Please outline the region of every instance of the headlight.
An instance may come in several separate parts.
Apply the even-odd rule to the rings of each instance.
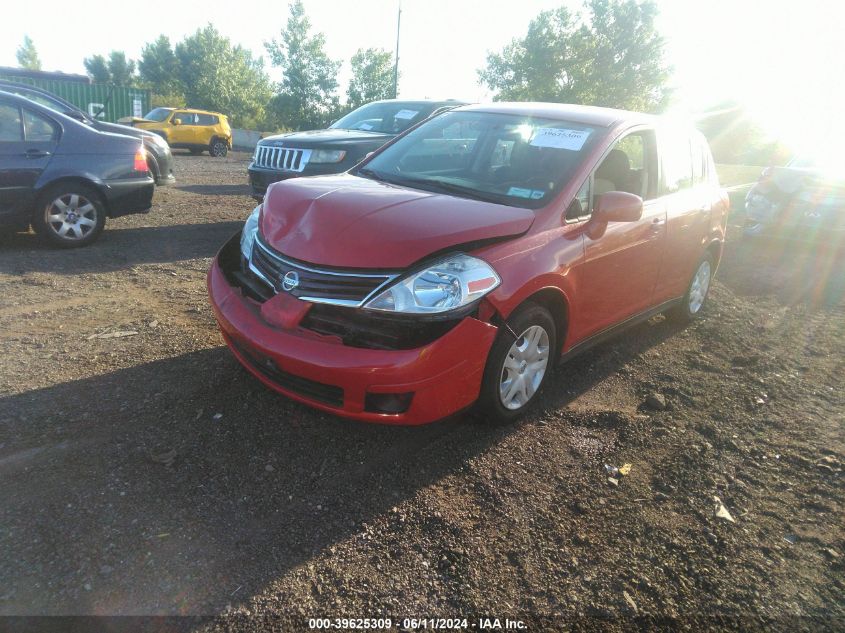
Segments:
[[[262,205],[258,205],[253,211],[247,219],[243,228],[240,241],[240,247],[242,255],[248,260],[250,259],[253,246],[259,225],[259,217]]]
[[[347,152],[343,150],[313,150],[309,159],[309,163],[325,164],[341,162],[345,157]]]
[[[485,262],[477,258],[459,253],[448,257],[419,272],[413,273],[402,279],[373,298],[363,307],[374,310],[414,314],[427,314],[447,312],[470,304],[479,299],[502,283],[497,273]]]

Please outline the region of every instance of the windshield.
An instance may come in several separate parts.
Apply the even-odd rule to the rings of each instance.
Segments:
[[[473,112],[448,112],[431,120],[394,143],[358,170],[359,175],[399,185],[526,208],[539,208],[549,201],[571,177],[599,135],[595,129],[577,123],[555,119],[542,119],[526,116]]]
[[[166,108],[155,108],[144,116],[145,119],[153,121],[160,122],[164,121],[170,114],[173,110]]]
[[[370,131],[380,133],[397,134],[429,116],[436,108],[438,104],[406,102],[382,102],[365,105],[353,111],[331,125],[330,128]]]

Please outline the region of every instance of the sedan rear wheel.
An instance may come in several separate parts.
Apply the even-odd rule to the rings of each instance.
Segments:
[[[104,208],[97,194],[86,187],[71,184],[51,189],[41,196],[33,222],[33,228],[43,237],[58,246],[68,248],[79,247],[90,243],[98,237],[105,224],[105,215]]]
[[[706,303],[711,285],[714,267],[713,256],[708,252],[699,262],[691,279],[686,293],[680,304],[674,307],[667,313],[668,317],[681,322],[688,322],[699,317]]]

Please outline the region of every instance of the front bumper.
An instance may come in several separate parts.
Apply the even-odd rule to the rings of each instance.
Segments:
[[[271,325],[262,315],[262,304],[244,296],[240,290],[230,284],[221,268],[218,255],[214,260],[208,274],[209,297],[224,338],[236,358],[254,375],[271,388],[293,399],[340,416],[376,423],[413,425],[431,422],[448,416],[469,406],[477,399],[488,353],[497,333],[497,327],[468,316],[440,338],[422,347],[408,350],[379,350],[346,346],[335,337],[322,335],[298,326],[305,314],[287,328]],[[407,409],[401,413],[379,413],[368,409],[368,394],[404,394],[413,393]],[[282,295],[279,300],[300,302],[287,295]]]

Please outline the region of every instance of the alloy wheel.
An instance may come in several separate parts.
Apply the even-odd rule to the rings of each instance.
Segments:
[[[90,200],[83,195],[75,193],[67,193],[56,198],[45,208],[45,223],[56,235],[65,240],[72,241],[81,240],[95,230],[97,225],[97,208]]]

